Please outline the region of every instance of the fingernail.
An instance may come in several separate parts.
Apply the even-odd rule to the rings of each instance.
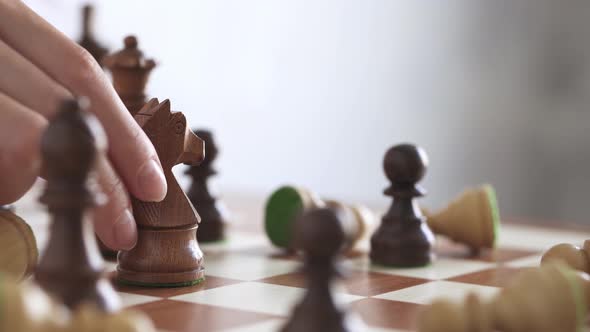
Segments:
[[[126,209],[120,216],[115,223],[113,228],[115,242],[119,249],[124,250],[128,250],[132,249],[135,245],[137,241],[137,230],[135,221],[130,211]]]
[[[164,199],[166,195],[167,187],[166,180],[162,170],[158,163],[154,160],[150,160],[142,166],[138,172],[138,184],[140,189],[143,193],[143,197],[139,198],[145,201],[160,201]]]

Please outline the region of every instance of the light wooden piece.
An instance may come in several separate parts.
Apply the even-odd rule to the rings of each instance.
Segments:
[[[6,209],[0,209],[0,272],[8,275],[19,280],[24,278],[32,273],[37,263],[39,254],[34,234],[28,224],[22,219],[11,211]]]
[[[564,243],[556,245],[549,249],[542,257],[541,264],[547,264],[556,261],[560,261],[566,264],[572,268],[579,271],[590,273],[590,240],[586,240],[582,247]]]
[[[161,102],[154,98],[147,103],[134,117],[137,122],[151,140],[161,161],[168,188],[166,197],[160,202],[144,202],[132,197],[133,210],[138,229],[138,241],[135,247],[128,251],[120,251],[118,256],[119,262],[117,269],[119,282],[147,286],[181,286],[192,285],[202,281],[204,277],[203,256],[196,239],[196,230],[201,219],[178,183],[172,171],[172,167],[178,164],[198,165],[204,158],[204,142],[190,130],[183,114],[179,112],[171,112],[169,99]]]
[[[71,311],[53,299],[33,283],[18,284],[13,280],[6,278],[0,278],[0,303],[9,304],[0,306],[0,331],[21,332],[140,332],[155,332],[155,328],[149,319],[141,313],[133,311],[125,311],[114,313],[106,313],[92,306],[82,305],[76,311]]]
[[[361,240],[369,234],[375,223],[375,218],[372,212],[367,208],[361,205],[346,204],[339,201],[326,199],[327,200],[320,199],[316,193],[306,188],[295,186],[282,186],[273,192],[267,200],[265,208],[265,230],[270,240],[275,246],[289,250],[293,249],[293,234],[295,229],[294,225],[297,217],[314,208],[335,207],[344,212],[343,218],[339,219],[345,232],[346,237],[344,243],[344,253],[349,252],[353,250]]]
[[[464,244],[474,250],[489,248],[494,248],[498,237],[500,223],[495,192],[491,185],[483,185],[479,187],[465,190],[461,195],[456,198],[443,209],[435,213],[431,213],[425,209],[421,209],[427,218],[427,223],[430,228],[435,234],[445,236],[456,242]]]
[[[460,332],[557,332],[575,332],[580,331],[585,327],[590,301],[590,276],[585,273],[572,270],[563,264],[548,264],[540,268],[526,271],[520,275],[507,287],[503,289],[490,301],[483,301],[473,294],[468,295],[464,303],[456,303],[445,300],[436,300],[418,316],[418,332],[445,332],[449,331]]]

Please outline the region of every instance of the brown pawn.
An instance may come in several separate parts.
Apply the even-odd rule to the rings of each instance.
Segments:
[[[190,130],[182,113],[170,111],[170,101],[166,100],[160,103],[154,97],[136,114],[135,119],[150,139],[160,159],[168,187],[167,194],[162,202],[144,202],[132,197],[133,212],[138,228],[138,242],[131,251],[119,251],[118,278],[121,282],[143,286],[170,287],[192,285],[204,280],[203,256],[196,239],[196,230],[201,219],[178,183],[172,172],[172,167],[178,164],[198,165],[204,158],[204,142]]]
[[[588,273],[590,273],[590,240],[586,240],[581,248],[574,245],[565,243],[556,245],[543,254],[541,264],[545,264],[557,261],[561,261],[576,270]]]
[[[218,150],[211,132],[207,130],[194,130],[195,134],[205,142],[206,156],[203,162],[198,166],[192,166],[187,169],[185,173],[192,177],[193,180],[187,194],[188,198],[197,209],[202,219],[197,234],[197,239],[201,242],[212,242],[222,240],[224,236],[224,226],[226,222],[216,198],[211,195],[207,183],[208,178],[213,175],[217,174],[216,170],[211,167],[218,154]]]
[[[100,64],[102,59],[108,52],[107,48],[104,47],[95,39],[93,31],[93,27],[94,7],[91,5],[86,5],[83,7],[82,26],[82,35],[78,43],[81,46],[87,50],[96,60]]]
[[[51,216],[50,237],[44,253],[36,270],[35,277],[40,286],[70,308],[74,308],[84,303],[90,303],[105,311],[116,311],[121,306],[118,297],[105,275],[103,261],[99,253],[94,235],[92,219],[89,209],[101,203],[104,198],[97,190],[95,167],[99,154],[104,154],[106,149],[106,138],[101,126],[96,118],[83,110],[83,106],[75,100],[66,100],[62,104],[59,112],[49,125],[42,138],[41,151],[47,182],[45,190],[39,201],[46,205]]]
[[[425,218],[418,207],[415,198],[425,195],[425,190],[416,184],[421,180],[425,174],[428,162],[427,155],[423,149],[409,144],[401,144],[388,149],[384,159],[384,168],[386,175],[391,182],[391,186],[384,191],[385,195],[393,197],[393,203],[387,213],[383,216],[381,224],[372,236],[370,256],[372,262],[381,265],[400,267],[408,267],[423,266],[431,263],[434,257],[432,248],[435,237],[425,222]]]
[[[334,277],[339,275],[335,263],[336,257],[341,252],[346,240],[345,230],[341,228],[344,211],[338,207],[320,208],[308,210],[295,221],[295,247],[304,252],[304,270],[307,282],[305,295],[300,303],[296,305],[289,320],[281,330],[283,332],[348,332],[364,330],[358,321],[347,316],[335,303],[331,290]]]
[[[145,58],[143,52],[138,47],[138,43],[135,36],[127,36],[124,40],[124,49],[112,54],[106,56],[103,60],[103,65],[112,73],[113,84],[116,91],[131,114],[134,115],[143,107],[147,100],[145,93],[145,89],[151,72],[156,65],[154,60]]]

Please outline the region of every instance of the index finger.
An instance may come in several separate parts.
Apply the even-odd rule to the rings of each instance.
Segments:
[[[8,0],[0,0],[0,38],[59,83],[75,95],[88,97],[91,102],[90,111],[96,115],[105,128],[110,144],[109,156],[118,172],[133,195],[142,200],[151,201],[159,201],[165,197],[167,187],[158,156],[150,141],[128,112],[103,71],[89,53],[51,25],[20,1]],[[52,113],[44,115],[52,118]]]

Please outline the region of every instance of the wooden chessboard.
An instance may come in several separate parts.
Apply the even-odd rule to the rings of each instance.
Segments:
[[[254,332],[277,331],[288,316],[292,307],[304,293],[304,277],[298,272],[300,259],[295,256],[286,255],[271,246],[260,229],[262,202],[245,203],[243,197],[236,198],[233,206],[228,196],[228,206],[232,206],[233,221],[227,240],[221,243],[201,245],[205,255],[207,281],[200,285],[181,288],[144,288],[116,285],[125,306],[146,312],[160,331],[211,331]],[[342,267],[347,277],[338,287],[337,300],[349,306],[351,312],[363,319],[367,326],[366,331],[412,331],[417,311],[437,297],[457,299],[472,291],[486,297],[492,296],[524,269],[538,266],[542,251],[559,242],[581,243],[590,237],[590,232],[564,230],[505,223],[502,226],[498,249],[474,257],[463,247],[439,238],[436,246],[437,260],[431,265],[423,268],[397,269],[371,266],[366,255],[366,245],[357,252],[342,260]],[[17,204],[18,213],[33,226],[41,249],[47,239],[46,213],[34,201],[39,195],[34,191]],[[114,274],[116,263],[107,263],[107,268]]]

